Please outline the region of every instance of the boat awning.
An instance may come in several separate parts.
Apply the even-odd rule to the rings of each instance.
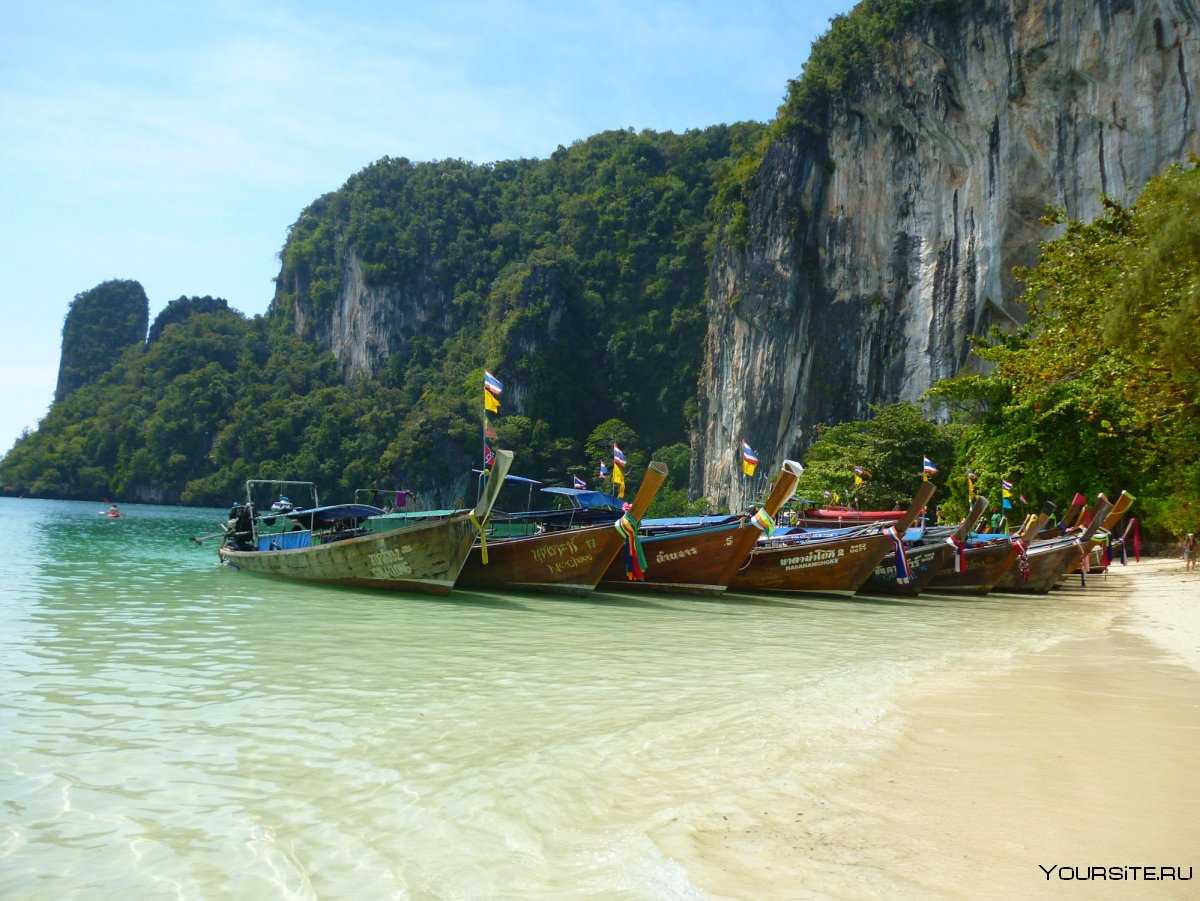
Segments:
[[[580,507],[584,509],[606,509],[618,511],[622,510],[624,503],[621,499],[599,491],[578,489],[562,487],[549,487],[540,489],[543,492],[563,496],[573,500]]]
[[[289,518],[306,522],[310,520],[319,524],[331,524],[338,521],[353,519],[363,519],[382,514],[383,510],[374,506],[363,504],[340,504],[290,511],[283,515]]]
[[[505,476],[505,482],[511,482],[532,485],[539,485],[544,484],[540,481],[515,475],[510,474]],[[474,469],[471,471],[479,476],[485,474],[484,470]]]
[[[692,516],[643,519],[641,524],[642,528],[651,529],[682,529],[703,528],[711,526],[724,524],[738,520],[740,517],[733,515],[714,515],[712,516]]]
[[[968,537],[967,544],[983,544],[999,540],[1010,540],[1012,536],[1006,533],[971,533]]]

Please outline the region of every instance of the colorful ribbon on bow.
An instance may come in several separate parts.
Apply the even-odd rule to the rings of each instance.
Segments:
[[[776,525],[774,518],[763,508],[759,508],[750,518],[750,523],[761,531],[766,535],[769,535]]]
[[[484,523],[479,520],[473,510],[467,515],[471,524],[475,529],[478,535],[480,543],[481,558],[481,562],[484,566],[488,564],[488,556],[486,536],[486,531],[484,527]]]
[[[627,513],[614,523],[614,528],[625,538],[626,544],[625,550],[626,558],[626,578],[632,581],[642,581],[645,577],[645,572],[648,567],[639,531],[640,521]]]
[[[1022,582],[1028,582],[1030,577],[1030,567],[1027,547],[1024,541],[1018,538],[1013,538],[1013,545],[1018,549],[1018,559],[1017,563]]]
[[[954,572],[959,573],[966,572],[968,567],[966,550],[967,550],[966,542],[957,539],[953,536],[948,536],[945,541],[954,549],[953,562]]]
[[[896,583],[906,585],[910,582],[909,567],[904,547],[904,543],[896,528],[892,525],[885,532],[891,540],[894,548],[896,575]]]

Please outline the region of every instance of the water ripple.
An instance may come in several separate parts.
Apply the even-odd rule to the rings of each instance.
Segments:
[[[559,896],[696,897],[685,863],[664,854],[662,837],[720,818],[737,823],[766,798],[793,797],[798,808],[829,803],[830,779],[873,753],[887,738],[882,724],[899,690],[930,673],[952,679],[1102,622],[1109,613],[1103,587],[1044,599],[1008,597],[862,601],[600,597],[586,601],[473,593],[441,600],[264,581],[218,567],[212,547],[196,548],[187,537],[210,528],[220,511],[133,507],[116,523],[96,516],[96,504],[0,500],[15,543],[0,564],[0,734],[7,752],[1,775],[0,895],[47,898],[135,893],[154,897],[236,895],[399,897]]]

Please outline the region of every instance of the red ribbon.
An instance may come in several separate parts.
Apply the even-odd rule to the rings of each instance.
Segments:
[[[966,550],[967,548],[966,542],[955,538],[954,536],[948,536],[946,540],[954,549],[954,572],[959,573],[966,572],[968,567]]]
[[[1013,542],[1018,551],[1018,570],[1021,576],[1022,582],[1028,582],[1030,575],[1030,567],[1028,558],[1027,547],[1023,540],[1014,537]]]

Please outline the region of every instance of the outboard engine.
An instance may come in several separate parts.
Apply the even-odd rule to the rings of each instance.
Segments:
[[[253,533],[252,524],[254,513],[254,507],[250,504],[236,504],[229,510],[229,518],[225,528],[226,534],[225,543],[228,548],[240,550],[253,550],[252,537]]]

